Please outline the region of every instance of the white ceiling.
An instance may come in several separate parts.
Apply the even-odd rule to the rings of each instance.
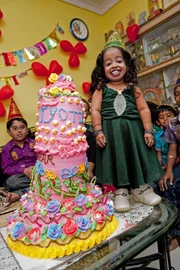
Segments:
[[[94,12],[98,14],[102,15],[106,12],[117,3],[123,0],[60,0],[66,2],[81,8]]]

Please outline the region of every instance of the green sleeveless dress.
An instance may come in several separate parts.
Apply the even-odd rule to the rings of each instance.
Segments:
[[[96,165],[96,170],[97,182],[103,184],[112,184],[117,187],[121,187],[129,185],[131,188],[135,188],[146,183],[151,183],[156,180],[159,180],[163,174],[163,172],[157,157],[154,147],[149,147],[145,144],[144,137],[144,129],[136,106],[133,85],[129,89],[124,90],[119,100],[118,93],[112,89],[105,87],[102,91],[102,107],[101,114],[103,131],[106,137],[107,143],[104,149],[97,146]]]

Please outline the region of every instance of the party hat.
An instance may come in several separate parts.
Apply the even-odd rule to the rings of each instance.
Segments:
[[[125,44],[124,44],[119,35],[117,31],[114,31],[110,37],[109,38],[104,47],[104,49],[110,47],[114,46],[124,48],[122,49],[126,50]]]
[[[9,110],[8,121],[14,118],[23,118],[23,117],[15,102],[13,98],[11,98],[10,106]]]

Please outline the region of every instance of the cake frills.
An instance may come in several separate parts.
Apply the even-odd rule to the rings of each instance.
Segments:
[[[92,247],[105,239],[116,230],[118,224],[114,212],[113,203],[107,194],[103,194],[102,189],[94,183],[95,178],[89,180],[87,172],[88,164],[86,153],[88,146],[85,133],[86,129],[84,124],[85,120],[85,113],[84,104],[70,76],[51,74],[49,80],[51,84],[40,89],[38,93],[38,110],[36,128],[36,142],[35,149],[38,153],[38,159],[34,168],[29,192],[21,197],[19,208],[10,215],[7,220],[7,231],[8,235],[7,240],[9,247],[22,254],[34,258],[51,258],[60,257],[85,250]]]
[[[65,245],[61,245],[61,246],[55,242],[51,242],[51,243],[48,247],[44,248],[37,246],[32,246],[34,245],[28,246],[23,244],[23,242],[18,241],[14,242],[9,236],[7,239],[8,246],[13,250],[31,258],[36,258],[40,259],[42,258],[46,259],[50,258],[52,259],[57,257],[61,257],[65,256],[70,255],[73,253],[77,253],[81,251],[85,251],[89,248],[92,248],[95,244],[99,244],[104,240],[117,229],[118,225],[118,221],[114,215],[111,222],[107,222],[102,231],[94,231],[85,241],[81,239],[73,239],[70,243]]]

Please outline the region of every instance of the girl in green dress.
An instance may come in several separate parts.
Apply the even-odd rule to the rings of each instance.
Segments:
[[[153,146],[154,142],[150,111],[144,99],[141,91],[137,86],[137,75],[134,62],[130,55],[126,50],[124,45],[120,39],[118,33],[114,32],[106,44],[104,49],[99,55],[96,62],[96,66],[92,73],[92,83],[91,87],[92,97],[92,124],[95,132],[97,148],[96,163],[96,175],[99,183],[106,184],[113,184],[117,189],[115,193],[114,204],[116,211],[126,211],[130,210],[129,197],[128,189],[131,189],[132,195],[135,201],[141,202],[148,205],[155,205],[161,202],[161,198],[153,192],[152,188],[146,184],[160,179],[163,173],[157,158],[155,150]]]

